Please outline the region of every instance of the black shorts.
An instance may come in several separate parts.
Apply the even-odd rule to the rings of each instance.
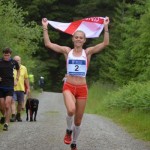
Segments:
[[[13,96],[13,94],[14,90],[12,89],[6,89],[0,88],[0,98],[5,98],[7,96]]]

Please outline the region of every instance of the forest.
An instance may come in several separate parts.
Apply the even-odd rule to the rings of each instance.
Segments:
[[[45,78],[45,90],[48,91],[61,92],[62,84],[62,79],[66,72],[66,66],[64,58],[61,54],[57,54],[44,46],[41,21],[44,16],[50,20],[62,22],[71,22],[83,18],[96,16],[103,17],[108,16],[110,19],[109,31],[110,37],[110,45],[101,52],[93,57],[87,73],[87,79],[89,87],[94,83],[97,82],[107,83],[115,85],[119,87],[130,84],[130,82],[135,82],[143,84],[147,83],[150,79],[150,36],[149,32],[150,22],[150,0],[82,0],[25,0],[0,0],[0,21],[1,19],[0,28],[0,51],[5,47],[10,47],[13,51],[13,55],[20,55],[22,58],[22,64],[28,67],[28,72],[34,74],[35,80],[35,86],[38,86],[38,80],[41,75]],[[52,41],[60,45],[66,45],[72,47],[72,42],[70,36],[59,31],[49,26],[49,34]],[[103,40],[103,32],[99,38],[92,39],[88,39],[84,47],[95,45]]]
[[[44,77],[44,91],[53,92],[62,92],[63,78],[66,73],[66,63],[63,55],[56,53],[45,47],[43,37],[43,31],[41,23],[42,18],[47,18],[48,20],[69,23],[81,19],[91,17],[104,17],[108,16],[110,19],[109,29],[110,43],[103,51],[93,56],[87,73],[87,81],[89,89],[89,94],[86,109],[86,113],[102,115],[112,119],[115,123],[122,125],[129,132],[137,138],[150,142],[150,60],[150,0],[0,0],[0,55],[2,58],[2,49],[9,46],[13,51],[12,56],[17,55],[21,56],[23,65],[27,66],[28,73],[34,75],[34,88],[37,92],[39,88],[38,82],[40,77]],[[70,35],[59,31],[50,26],[49,25],[48,31],[51,41],[60,45],[65,46],[73,47]],[[87,39],[84,48],[97,44],[103,41],[103,31],[99,38]]]

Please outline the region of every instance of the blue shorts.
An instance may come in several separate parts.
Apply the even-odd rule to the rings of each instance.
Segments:
[[[14,91],[13,98],[15,101],[22,102],[24,101],[24,91]]]

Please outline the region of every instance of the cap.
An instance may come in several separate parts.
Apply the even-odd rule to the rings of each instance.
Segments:
[[[11,55],[12,51],[10,48],[4,48],[3,51],[3,53],[10,53]]]

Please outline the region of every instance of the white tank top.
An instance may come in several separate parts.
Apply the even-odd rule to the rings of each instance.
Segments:
[[[69,75],[76,76],[85,77],[87,72],[87,59],[86,54],[84,50],[82,50],[82,55],[78,57],[77,56],[73,56],[73,50],[71,50],[68,55],[67,62],[67,74]]]

